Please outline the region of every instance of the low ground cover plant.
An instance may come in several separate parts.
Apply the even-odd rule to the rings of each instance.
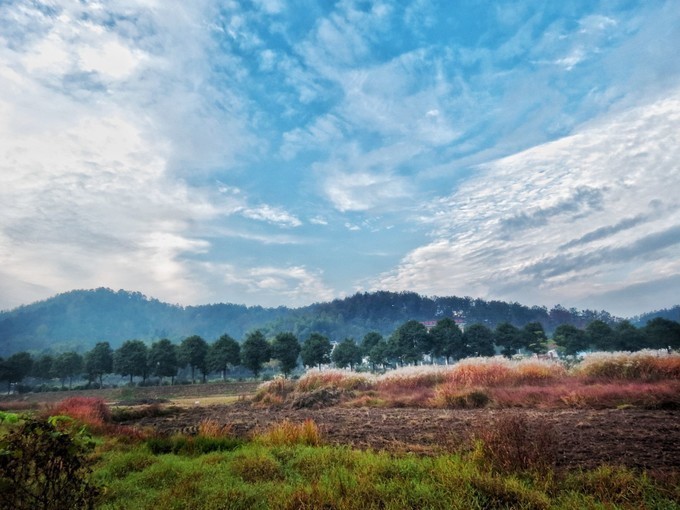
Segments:
[[[101,456],[93,479],[108,487],[98,508],[107,509],[130,508],[140,509],[187,508],[199,510],[228,509],[258,509],[329,508],[342,510],[423,508],[440,509],[510,508],[539,509],[607,508],[611,509],[680,508],[680,504],[666,487],[645,474],[623,468],[610,468],[570,473],[558,473],[534,450],[511,451],[517,443],[502,451],[502,444],[494,442],[504,434],[514,434],[519,442],[536,435],[527,436],[522,423],[510,421],[479,437],[478,442],[488,441],[493,447],[480,447],[468,454],[452,454],[429,457],[360,450],[338,447],[291,444],[266,445],[257,440],[243,444],[239,449],[194,455],[176,454],[154,455],[139,445],[125,451],[109,450]]]

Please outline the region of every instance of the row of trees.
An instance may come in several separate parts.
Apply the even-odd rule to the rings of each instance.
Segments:
[[[92,383],[98,382],[101,387],[104,374],[116,374],[128,378],[140,377],[144,382],[149,377],[170,378],[172,382],[180,369],[189,368],[193,383],[199,371],[203,380],[211,373],[220,373],[224,379],[230,369],[240,366],[250,370],[257,377],[266,363],[275,360],[283,375],[288,375],[300,365],[311,367],[332,363],[341,368],[352,368],[366,360],[373,368],[418,363],[426,359],[433,363],[439,360],[448,362],[472,356],[491,356],[497,353],[510,357],[518,353],[540,353],[548,351],[549,340],[540,322],[531,322],[520,328],[506,322],[498,325],[493,330],[482,324],[473,324],[462,331],[453,319],[443,318],[428,330],[421,322],[410,320],[401,325],[387,339],[377,332],[367,333],[359,344],[350,337],[334,345],[321,333],[311,333],[302,344],[293,333],[279,333],[268,341],[260,330],[249,333],[241,343],[226,334],[210,344],[198,335],[187,336],[178,346],[166,339],[152,343],[150,347],[140,340],[127,340],[115,352],[106,341],[97,343],[93,349],[82,356],[75,352],[66,352],[55,356],[44,355],[35,359],[27,352],[16,353],[5,360],[0,359],[0,380],[11,384],[20,382],[29,375],[41,379],[59,378],[64,386],[67,380],[70,388],[73,378],[83,375]],[[558,326],[551,340],[563,353],[569,355],[588,350],[636,350],[644,348],[680,349],[680,323],[656,317],[643,328],[637,328],[625,320],[612,327],[603,321],[594,320],[583,330],[567,324]]]

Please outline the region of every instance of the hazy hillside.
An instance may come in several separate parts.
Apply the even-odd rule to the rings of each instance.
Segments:
[[[295,309],[251,307],[232,304],[219,304],[185,307],[164,303],[135,292],[101,288],[94,290],[76,290],[39,302],[0,313],[0,356],[23,350],[35,351],[72,349],[82,351],[89,350],[98,341],[107,340],[115,348],[128,339],[155,340],[162,337],[176,341],[195,333],[210,341],[226,333],[240,340],[250,330],[261,327],[268,336],[280,331],[292,331],[302,339],[315,330],[337,340],[350,336],[360,340],[368,331],[376,330],[387,335],[408,319],[433,320],[454,314],[464,318],[467,323],[481,322],[493,327],[504,320],[520,326],[532,321],[539,321],[549,333],[561,322],[583,327],[596,318],[611,322],[617,320],[607,313],[588,310],[582,311],[560,307],[528,307],[520,304],[460,297],[424,297],[414,293],[375,292],[359,294],[346,298]],[[661,311],[635,318],[644,322]]]

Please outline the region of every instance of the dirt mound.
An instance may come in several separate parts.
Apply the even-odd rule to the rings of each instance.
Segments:
[[[336,388],[321,388],[314,391],[297,394],[293,394],[290,404],[290,409],[320,409],[334,406],[340,403],[343,398],[344,392]]]

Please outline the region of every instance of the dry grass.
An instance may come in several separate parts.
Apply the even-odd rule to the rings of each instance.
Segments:
[[[274,424],[263,432],[255,434],[254,439],[255,441],[268,446],[299,445],[317,446],[322,443],[321,433],[316,423],[312,419],[308,419],[301,423],[295,423],[287,420]]]
[[[198,426],[198,435],[204,437],[217,439],[218,438],[232,437],[234,436],[232,424],[223,424],[211,419],[203,419]]]
[[[474,459],[495,469],[506,472],[527,471],[546,471],[555,465],[558,449],[554,439],[554,425],[546,420],[534,421],[529,421],[524,414],[511,413],[500,415],[495,421],[481,423],[474,427],[470,438],[474,446],[473,455]]]
[[[426,388],[433,388],[437,385],[445,381],[446,375],[450,370],[449,366],[424,365],[423,366],[405,367],[383,374],[376,379],[375,388],[388,392],[393,391],[414,390]]]
[[[547,360],[527,359],[517,361],[499,357],[491,358],[471,358],[463,360],[453,366],[446,374],[446,380],[450,383],[470,387],[490,387],[529,384],[549,384],[564,378],[567,374],[565,368],[559,363]]]
[[[296,383],[283,379],[276,379],[261,386],[255,400],[262,405],[282,405],[311,394],[329,390],[340,396],[326,405],[342,404],[354,407],[408,407],[471,408],[489,406],[499,408],[514,407],[537,408],[610,408],[628,405],[647,408],[674,408],[680,406],[680,354],[669,355],[663,351],[642,351],[637,353],[601,353],[591,355],[569,371],[558,361],[535,359],[511,360],[501,357],[463,359],[452,366],[430,365],[400,368],[379,376],[338,370],[310,371]]]
[[[668,379],[680,379],[680,353],[669,354],[665,351],[644,350],[636,352],[616,352],[610,353],[600,352],[587,355],[574,369],[574,373],[577,377],[599,379],[619,379],[650,381]]]
[[[296,391],[301,392],[309,392],[324,388],[331,387],[346,390],[362,390],[371,388],[371,376],[363,374],[338,370],[327,370],[325,371],[309,371],[298,380],[296,387]]]

